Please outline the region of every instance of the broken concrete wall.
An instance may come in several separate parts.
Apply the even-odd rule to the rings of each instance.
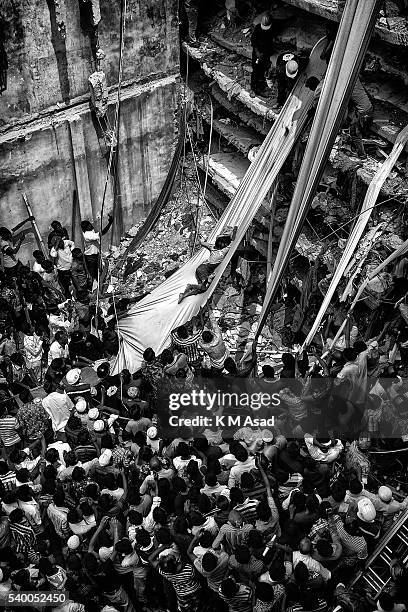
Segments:
[[[90,108],[88,78],[95,69],[96,38],[91,17],[92,2],[83,0],[0,0],[0,34],[9,64],[7,88],[0,97],[0,225],[14,226],[26,216],[21,194],[27,194],[41,230],[46,234],[50,221],[59,219],[71,229],[73,191],[77,191],[81,217],[95,222],[97,229],[107,168],[109,140],[105,138],[103,130],[110,125],[100,125]],[[118,187],[118,209],[114,226],[114,242],[134,223],[145,217],[158,194],[165,179],[173,151],[175,132],[174,113],[177,107],[177,80],[179,71],[178,16],[178,0],[128,0],[127,5],[120,121]],[[105,54],[100,67],[105,72],[109,91],[108,117],[113,128],[119,65],[121,0],[100,0],[101,19],[98,26],[98,44]],[[112,210],[112,185],[109,181],[104,214]],[[31,257],[30,236],[22,251],[22,260]]]
[[[60,220],[71,231],[73,192],[77,191],[82,219],[90,219],[98,223],[107,168],[107,155],[103,155],[91,114],[85,104],[57,119],[53,125],[46,122],[32,130],[16,131],[16,138],[0,141],[0,225],[12,227],[27,216],[21,193],[26,193],[43,236],[47,235],[49,223],[54,219]],[[124,230],[145,217],[161,188],[166,176],[174,144],[174,111],[177,100],[177,83],[173,76],[157,82],[155,86],[126,98],[122,103],[119,158],[119,183],[118,188],[121,213],[115,225],[115,242]],[[30,259],[34,243],[30,234],[23,245],[22,260]],[[105,206],[105,216],[112,208],[112,190],[109,182]]]
[[[58,104],[69,104],[82,96],[88,97],[88,77],[95,69],[92,45],[92,25],[86,10],[90,3],[81,0],[0,0],[0,34],[8,59],[8,87],[0,98],[0,127]],[[150,75],[166,74],[179,68],[177,0],[129,0],[126,23],[123,75],[124,81],[139,80]],[[120,0],[100,0],[101,20],[98,26],[99,45],[107,55],[101,66],[106,73],[108,86],[116,85],[118,76],[120,23]],[[64,28],[58,28],[59,19],[63,20]]]

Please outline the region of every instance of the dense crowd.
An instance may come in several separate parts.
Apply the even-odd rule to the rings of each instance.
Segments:
[[[0,597],[27,591],[67,591],[69,599],[54,608],[63,612],[157,610],[248,612],[323,612],[334,609],[403,612],[407,600],[406,569],[392,559],[392,579],[376,603],[369,600],[361,590],[350,588],[350,582],[395,519],[408,507],[408,501],[374,477],[369,443],[403,450],[408,416],[403,384],[397,373],[398,360],[380,351],[376,340],[364,344],[353,327],[350,334],[352,347],[337,342],[325,360],[314,354],[297,361],[291,353],[284,353],[279,368],[264,364],[261,381],[281,396],[274,429],[239,428],[229,439],[217,428],[179,428],[172,440],[163,437],[158,416],[161,389],[192,390],[198,378],[233,382],[248,375],[254,364],[236,363],[227,349],[221,328],[211,313],[173,331],[170,348],[157,355],[147,347],[140,371],[112,373],[119,346],[116,319],[129,306],[128,300],[94,302],[100,262],[100,235],[87,221],[83,225],[84,252],[75,245],[59,222],[53,222],[48,240],[49,256],[34,250],[32,270],[18,260],[19,241],[5,228],[0,229],[2,259],[0,311],[0,433],[2,456],[0,463]],[[318,402],[310,390],[310,379],[321,377],[325,381]],[[327,430],[308,433],[304,427],[312,422],[327,424]],[[373,384],[368,373],[383,373]]]

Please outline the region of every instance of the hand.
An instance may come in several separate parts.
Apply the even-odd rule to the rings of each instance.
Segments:
[[[103,527],[109,522],[110,518],[109,516],[103,516],[100,522],[100,526]]]

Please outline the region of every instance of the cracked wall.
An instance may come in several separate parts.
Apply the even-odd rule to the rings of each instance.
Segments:
[[[8,58],[7,88],[0,97],[0,225],[13,226],[26,216],[21,193],[27,194],[41,231],[46,235],[51,219],[59,219],[71,229],[73,191],[77,191],[82,219],[98,220],[107,167],[109,141],[104,137],[103,128],[90,108],[88,78],[96,69],[95,56],[98,45],[106,55],[99,67],[105,72],[109,93],[108,118],[113,126],[119,63],[120,1],[100,0],[101,20],[96,31],[90,17],[91,3],[78,0],[0,0],[0,37]],[[126,229],[146,215],[161,189],[173,151],[175,132],[174,112],[177,106],[177,83],[179,63],[177,0],[130,0],[128,4],[123,62],[123,80],[120,130],[118,200],[120,207],[114,229],[115,242]],[[34,246],[29,234],[22,250],[22,260],[28,259]],[[109,184],[105,212],[112,209],[112,190]]]

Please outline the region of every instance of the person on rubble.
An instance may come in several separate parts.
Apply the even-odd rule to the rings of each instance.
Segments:
[[[265,96],[269,95],[266,82],[266,75],[270,69],[271,63],[270,58],[276,47],[272,21],[271,16],[267,14],[262,17],[261,23],[256,25],[251,37],[252,53],[251,96]]]
[[[104,229],[100,232],[96,232],[93,225],[87,220],[81,222],[81,228],[83,233],[84,245],[84,257],[87,269],[92,279],[96,280],[98,279],[98,275],[100,252],[100,242],[101,236],[104,236],[108,232],[111,227],[113,222],[113,218],[111,214],[108,214],[108,222]]]
[[[185,11],[187,24],[187,33],[186,42],[190,47],[197,48],[200,46],[198,41],[196,37],[197,24],[198,20],[198,6],[199,0],[183,0],[182,2]]]
[[[62,225],[59,221],[55,220],[51,222],[49,227],[50,233],[47,240],[48,248],[50,251],[53,246],[54,248],[57,239],[60,238],[67,240],[69,239],[68,233],[66,229]]]
[[[201,242],[201,246],[209,250],[210,254],[208,261],[198,266],[195,273],[198,283],[199,284],[188,284],[185,290],[179,296],[178,303],[181,303],[183,299],[189,296],[204,293],[209,286],[214,275],[216,269],[222,261],[227,253],[236,235],[237,227],[235,227],[231,235],[224,234],[217,237],[214,244],[205,242]]]
[[[278,91],[276,104],[273,108],[278,111],[283,106],[291,91],[299,75],[305,68],[309,60],[308,56],[303,55],[299,53],[285,52],[279,55],[276,62],[276,78]]]

